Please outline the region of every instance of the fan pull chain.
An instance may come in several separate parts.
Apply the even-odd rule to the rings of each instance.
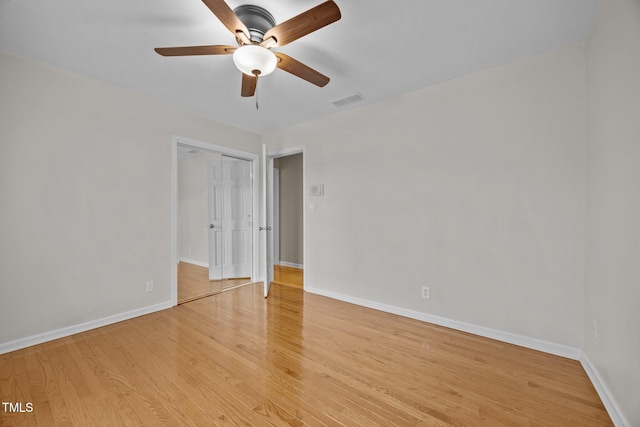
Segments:
[[[255,93],[256,101],[256,110],[259,110],[258,103],[258,77],[260,74],[260,72],[256,70],[256,71],[253,72],[256,77],[256,89]]]
[[[255,94],[256,106],[256,110],[259,110],[259,91],[258,80],[258,76],[256,73],[256,89]]]

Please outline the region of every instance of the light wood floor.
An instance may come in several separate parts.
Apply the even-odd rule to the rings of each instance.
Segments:
[[[138,318],[0,356],[0,401],[5,402],[33,402],[33,413],[0,413],[0,425],[63,425],[96,426],[140,425],[205,426],[225,425],[394,426],[608,426],[612,424],[579,362],[364,308],[274,284],[269,298],[264,300],[262,284],[253,284]]]
[[[303,269],[280,265],[274,265],[274,280],[271,282],[277,284],[294,287],[299,289],[303,289]]]
[[[215,294],[230,288],[251,282],[251,278],[242,278],[218,280],[209,280],[209,272],[208,268],[184,262],[178,262],[178,276],[177,280],[178,286],[178,304],[190,301]]]

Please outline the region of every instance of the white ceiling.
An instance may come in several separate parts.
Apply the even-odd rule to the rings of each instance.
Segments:
[[[229,56],[162,57],[153,52],[154,47],[219,44],[235,44],[235,39],[200,0],[0,0],[0,50],[39,61],[142,94],[200,115],[257,133],[264,133],[335,113],[580,41],[586,38],[595,16],[599,0],[408,0],[395,2],[388,0],[335,0],[342,12],[341,20],[277,50],[283,52],[329,76],[332,81],[322,89],[280,70],[259,80],[260,109],[256,111],[254,98],[240,98],[240,75]],[[319,4],[323,0],[227,0],[231,8],[248,2],[268,9],[279,23]],[[331,101],[361,93],[365,100],[338,108]]]

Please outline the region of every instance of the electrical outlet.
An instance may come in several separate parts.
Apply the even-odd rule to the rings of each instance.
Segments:
[[[426,286],[423,286],[422,289],[422,298],[427,299],[431,298],[430,297],[430,288]]]
[[[152,281],[150,281],[146,283],[146,292],[153,292],[154,290],[154,282]]]

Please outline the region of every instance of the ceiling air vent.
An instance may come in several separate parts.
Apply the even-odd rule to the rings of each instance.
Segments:
[[[333,104],[337,107],[342,107],[349,104],[363,100],[364,98],[359,92],[355,94],[347,97],[332,101]]]

